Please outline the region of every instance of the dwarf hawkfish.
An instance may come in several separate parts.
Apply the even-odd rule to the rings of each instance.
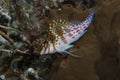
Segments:
[[[53,41],[50,41],[48,39],[46,44],[44,44],[44,45],[40,52],[40,55],[47,54],[52,54],[58,52],[56,53],[65,54],[70,54],[68,53],[70,52],[66,51],[74,46],[72,43],[76,41],[87,32],[86,28],[92,23],[94,15],[94,13],[92,10],[89,15],[85,20],[86,21],[84,21],[77,23],[70,23],[66,21],[60,20],[62,19],[58,20],[53,20],[51,24],[49,24],[50,28],[49,26],[49,30],[48,34],[49,33],[48,35],[52,36],[50,35],[54,36]]]

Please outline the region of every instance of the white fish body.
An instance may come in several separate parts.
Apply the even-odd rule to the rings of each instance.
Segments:
[[[43,54],[52,54],[57,52],[60,53],[65,53],[67,49],[71,48],[74,46],[70,43],[72,43],[78,40],[81,36],[85,34],[87,30],[86,29],[92,22],[94,16],[94,12],[91,12],[89,16],[87,17],[85,21],[79,24],[71,24],[66,26],[71,30],[68,32],[63,29],[64,31],[64,33],[62,37],[58,35],[55,33],[53,33],[59,37],[56,37],[56,42],[54,43],[49,43],[49,46],[47,48],[43,48],[41,52],[40,51],[41,56]]]

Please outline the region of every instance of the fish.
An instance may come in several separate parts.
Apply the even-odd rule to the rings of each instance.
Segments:
[[[41,55],[48,54],[60,53],[61,54],[70,54],[67,50],[73,47],[74,47],[73,43],[83,36],[87,31],[86,29],[89,27],[93,20],[94,16],[94,11],[91,11],[87,18],[83,21],[82,22],[74,23],[63,20],[59,19],[61,20],[53,20],[51,24],[49,24],[50,28],[49,26],[48,36],[49,34],[49,39],[46,40],[45,43],[42,43],[43,46],[39,54]]]

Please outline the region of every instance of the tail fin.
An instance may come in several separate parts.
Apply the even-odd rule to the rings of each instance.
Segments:
[[[88,22],[88,25],[92,23],[94,17],[94,13],[93,9],[90,13],[90,15],[86,18],[85,22],[86,21],[87,24]]]
[[[79,26],[80,31],[84,31],[92,22],[94,17],[94,11],[91,11],[90,14],[83,23],[79,24],[79,25],[78,28]]]

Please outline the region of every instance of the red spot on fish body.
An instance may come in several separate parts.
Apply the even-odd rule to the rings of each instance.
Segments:
[[[75,38],[75,36],[72,36],[72,38]]]
[[[68,33],[69,38],[70,37],[74,35],[72,33]]]
[[[79,29],[75,32],[79,32],[80,30]]]
[[[66,44],[67,44],[67,40],[63,37],[61,37],[62,41]]]

